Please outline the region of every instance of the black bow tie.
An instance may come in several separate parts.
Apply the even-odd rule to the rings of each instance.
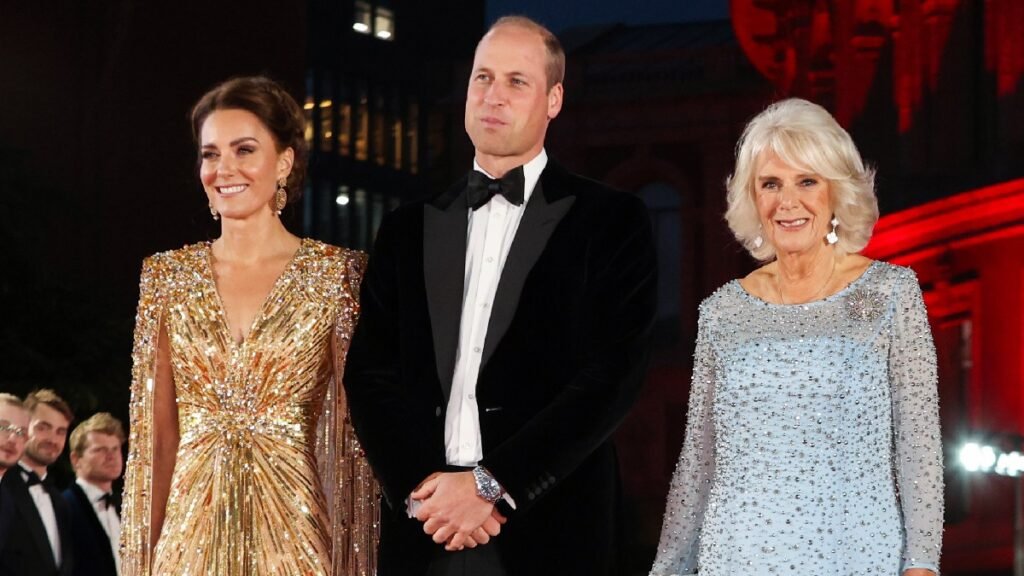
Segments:
[[[471,210],[476,210],[486,204],[495,194],[501,194],[511,203],[517,206],[523,205],[524,199],[524,184],[525,180],[522,165],[504,174],[502,178],[495,180],[476,170],[471,171],[468,176],[467,187],[467,205]]]
[[[99,501],[102,501],[108,509],[111,507],[120,508],[120,498],[116,495],[112,493],[104,493],[99,499]]]
[[[29,471],[25,471],[26,477],[25,483],[27,487],[31,487],[35,485],[42,485],[44,488],[49,486],[48,480],[48,476],[46,480],[41,479],[34,471]]]

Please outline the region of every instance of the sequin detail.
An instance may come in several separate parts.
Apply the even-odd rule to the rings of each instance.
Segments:
[[[863,321],[872,321],[879,317],[883,312],[885,307],[885,298],[881,293],[867,289],[859,288],[850,291],[844,298],[851,319]]]
[[[910,567],[938,569],[943,521],[942,453],[939,427],[935,352],[918,281],[910,269],[877,262],[842,292],[823,300],[797,305],[775,305],[753,298],[735,280],[724,286],[701,304],[696,353],[684,445],[671,484],[653,575],[692,574],[711,576],[742,574],[843,574],[895,576]],[[885,302],[876,312],[852,318],[846,299],[858,292],[885,295],[884,299],[868,298],[865,302]]]
[[[276,283],[243,343],[232,342],[209,266],[209,244],[198,244],[151,257],[144,262],[135,337],[129,452],[125,485],[122,538],[123,575],[135,576],[153,574],[247,576],[282,575],[368,576],[374,574],[379,515],[377,486],[351,426],[340,380],[350,339],[358,314],[358,291],[366,255],[305,239],[295,257]],[[157,339],[162,322],[168,336],[179,411],[180,441],[164,526],[155,550],[151,554],[149,538],[152,449],[152,395]]]

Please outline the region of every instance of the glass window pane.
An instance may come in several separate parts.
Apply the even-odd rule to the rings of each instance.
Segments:
[[[312,114],[314,106],[314,101],[312,95],[306,97],[303,107],[304,111],[305,124],[304,131],[305,140],[310,147],[312,147],[313,135],[313,129]]]
[[[354,31],[363,34],[371,34],[371,7],[368,1],[361,0],[357,0],[354,4],[354,14],[352,27]]]
[[[369,216],[368,195],[365,189],[360,189],[355,190],[352,202],[354,206],[353,214],[354,218],[351,237],[352,241],[351,248],[366,250],[368,246],[366,242],[370,225]]]
[[[319,104],[320,112],[320,139],[321,143],[319,149],[326,152],[331,151],[331,140],[333,136],[332,125],[332,107],[333,103],[331,99],[326,98],[321,100]]]
[[[384,8],[377,7],[374,25],[375,35],[377,38],[388,41],[394,41],[394,14],[392,10]]]
[[[312,71],[307,71],[305,85],[306,96],[303,106],[303,110],[305,123],[304,128],[304,135],[307,145],[312,149],[313,139],[312,114],[314,106],[314,75]]]
[[[372,125],[372,135],[373,157],[375,163],[382,166],[386,164],[385,146],[386,142],[385,135],[385,114],[384,99],[378,91],[374,96],[374,103]]]
[[[349,187],[343,184],[338,187],[335,199],[335,208],[337,211],[337,228],[334,232],[333,237],[336,242],[344,246],[350,245],[352,240],[350,216],[351,194]]]
[[[391,166],[396,170],[402,170],[403,166],[403,140],[404,136],[403,131],[402,108],[399,99],[396,97],[391,100],[391,106],[389,110],[389,118],[391,122],[391,133],[390,133],[392,153],[391,154]]]
[[[339,153],[342,156],[349,156],[351,143],[352,117],[352,105],[348,102],[343,102],[338,107],[339,120],[337,138]]]
[[[369,150],[368,143],[369,128],[368,107],[368,100],[365,86],[360,86],[357,95],[356,116],[355,120],[356,126],[356,131],[355,154],[357,160],[364,161],[368,160],[368,154]]]
[[[410,173],[417,175],[419,166],[419,156],[418,158],[419,147],[418,143],[419,139],[418,135],[419,115],[418,104],[415,100],[408,104],[408,113],[406,127],[406,147],[408,159],[408,169]]]

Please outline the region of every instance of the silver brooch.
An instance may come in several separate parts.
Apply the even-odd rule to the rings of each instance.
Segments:
[[[884,296],[876,291],[864,289],[856,289],[846,296],[845,301],[847,308],[848,316],[854,320],[869,321],[876,319],[882,314],[885,302]]]

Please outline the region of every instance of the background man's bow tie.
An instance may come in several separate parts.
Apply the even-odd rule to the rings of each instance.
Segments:
[[[48,476],[47,479],[42,479],[33,471],[25,471],[26,477],[25,483],[28,488],[35,485],[42,485],[45,487],[49,487]]]

